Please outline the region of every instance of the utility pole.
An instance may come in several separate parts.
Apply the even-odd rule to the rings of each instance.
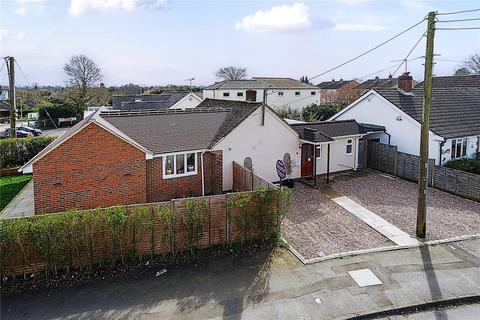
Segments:
[[[419,174],[418,181],[418,194],[417,213],[416,234],[418,238],[426,238],[426,224],[427,200],[429,165],[428,161],[429,151],[430,111],[431,107],[432,76],[435,26],[436,12],[431,11],[428,15],[427,37],[425,62],[424,81],[423,111],[421,129],[420,152]]]
[[[14,68],[14,57],[6,57],[5,59],[7,64],[7,68],[9,79],[9,93],[10,115],[10,119],[11,137],[14,138],[16,137],[16,101],[15,97]]]

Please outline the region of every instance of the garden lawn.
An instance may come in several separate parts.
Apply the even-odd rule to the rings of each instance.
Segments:
[[[0,211],[4,209],[10,202],[28,183],[32,178],[32,174],[25,174],[27,175],[22,175],[8,176],[0,177]]]

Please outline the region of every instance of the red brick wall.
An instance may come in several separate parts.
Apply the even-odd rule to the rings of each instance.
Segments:
[[[33,165],[34,196],[35,214],[64,211],[71,209],[86,209],[123,204],[143,203],[147,201],[146,192],[146,165],[145,154],[141,151],[95,124],[92,123],[63,143]]]
[[[201,153],[197,154],[197,166],[198,170],[196,175],[167,179],[163,179],[163,171],[162,167],[163,163],[161,156],[147,161],[147,202],[155,202],[168,200],[176,198],[181,198],[202,195],[201,157]],[[208,152],[204,154],[205,184],[205,194],[218,194],[222,192],[222,151],[215,151],[213,152]]]

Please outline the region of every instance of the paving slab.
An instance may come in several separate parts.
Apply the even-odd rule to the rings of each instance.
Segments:
[[[0,214],[0,219],[4,219],[17,217],[28,216],[34,216],[34,204],[33,200],[34,196],[33,183],[31,180],[2,211]]]

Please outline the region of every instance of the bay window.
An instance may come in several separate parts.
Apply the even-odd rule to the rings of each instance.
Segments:
[[[175,154],[167,155],[163,157],[163,175],[164,179],[193,175],[197,173],[197,153],[177,153]]]

